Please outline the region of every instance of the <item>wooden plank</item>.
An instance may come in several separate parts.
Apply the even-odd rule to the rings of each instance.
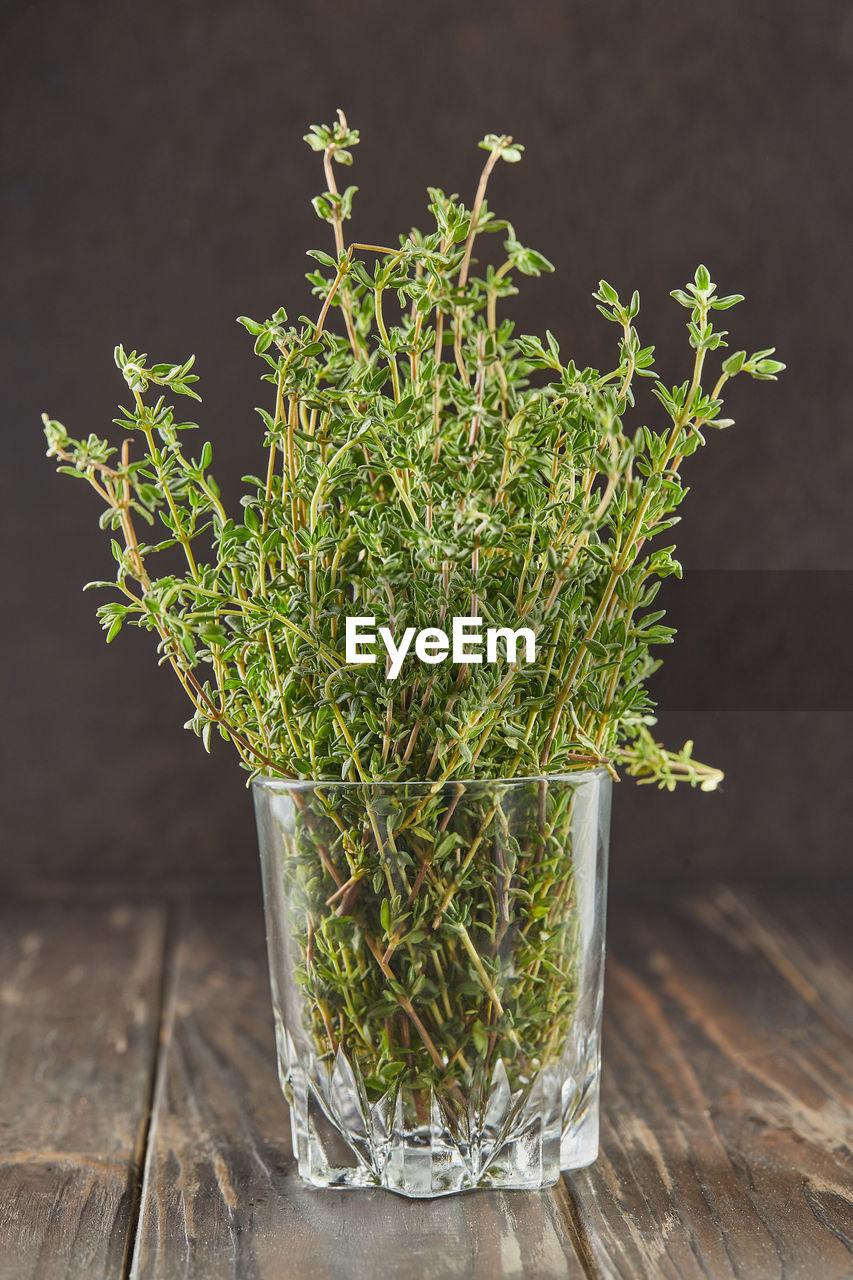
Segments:
[[[166,915],[161,907],[6,903],[0,915],[0,1276],[4,1280],[118,1277],[123,1271],[134,1216],[156,1050]]]
[[[552,1193],[485,1193],[428,1201],[409,1201],[384,1191],[324,1191],[306,1186],[297,1177],[291,1152],[287,1110],[276,1077],[272,1017],[260,907],[197,906],[180,930],[174,982],[167,1002],[167,1041],[155,1102],[140,1221],[132,1273],[138,1280],[170,1280],[174,1277],[250,1277],[254,1280],[395,1278],[518,1277],[546,1279],[583,1276],[572,1249],[566,1222]]]
[[[792,882],[718,886],[713,897],[722,919],[728,920],[756,946],[781,974],[840,1036],[853,1037],[853,883]]]
[[[611,912],[605,1013],[602,1154],[596,1166],[565,1179],[578,1250],[592,1272],[635,1280],[690,1280],[694,1277],[747,1280],[828,1280],[853,1277],[853,1085],[849,1042],[780,970],[754,932],[736,926],[730,901],[701,888],[667,901],[614,902]]]

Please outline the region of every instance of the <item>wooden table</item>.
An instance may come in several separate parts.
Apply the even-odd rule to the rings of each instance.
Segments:
[[[853,1276],[853,956],[853,893],[842,884],[770,884],[622,889],[611,896],[605,1014],[602,1154],[597,1164],[543,1193],[480,1193],[431,1201],[408,1201],[383,1191],[323,1192],[303,1186],[293,1168],[286,1108],[277,1083],[260,903],[255,899],[117,901],[108,894],[7,902],[0,913],[0,1278],[109,1277],[287,1280],[294,1278],[592,1277],[823,1280]]]

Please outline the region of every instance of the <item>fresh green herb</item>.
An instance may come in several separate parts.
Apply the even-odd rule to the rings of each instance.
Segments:
[[[326,187],[313,206],[333,232],[332,252],[315,249],[309,281],[320,312],[291,324],[283,308],[264,321],[242,317],[270,385],[270,408],[258,410],[267,463],[248,483],[239,518],[227,511],[211,471],[211,445],[192,453],[172,399],[195,396],[192,363],[156,364],[119,346],[114,356],[132,397],[115,422],[126,439],[117,449],[96,435],[73,440],[60,423],[45,418],[48,453],[98,491],[117,566],[115,598],[98,610],[110,641],[126,623],[151,630],[194,706],[190,726],[208,747],[212,732],[233,743],[250,775],[358,783],[347,811],[321,799],[301,817],[283,869],[301,912],[300,969],[318,1053],[351,1046],[372,1093],[404,1077],[417,1091],[439,1080],[451,1093],[471,1062],[515,1053],[517,1077],[559,1053],[575,996],[572,973],[573,859],[567,812],[531,806],[524,839],[507,839],[504,808],[482,797],[458,804],[450,827],[445,783],[563,774],[604,766],[671,789],[682,779],[711,791],[722,773],[657,743],[647,679],[659,665],[651,650],[673,639],[654,603],[662,578],[681,572],[671,545],[659,545],[685,496],[680,470],[711,429],[727,427],[721,392],[738,373],[771,381],[783,367],[769,350],[729,354],[716,318],[741,296],[719,296],[704,265],[674,299],[687,310],[692,363],[682,384],[666,387],[653,372],[654,348],[638,335],[639,295],[625,301],[603,280],[594,294],[600,313],[616,328],[618,357],[604,373],[564,358],[555,337],[518,336],[499,312],[520,277],[552,270],[485,202],[488,179],[498,161],[519,161],[523,149],[508,136],[490,135],[480,144],[488,154],[472,206],[430,187],[428,230],[412,230],[391,247],[346,240],[356,187],[339,188],[334,170],[350,163],[359,137],[342,115],[333,126],[314,126],[306,140],[322,156]],[[352,615],[373,617],[393,632],[448,625],[453,617],[480,617],[485,627],[532,628],[538,648],[535,662],[406,664],[392,681],[383,666],[346,663],[344,625]],[[436,792],[390,825],[401,836],[390,881],[375,783],[432,780]],[[636,420],[635,390],[647,378],[658,403],[651,425]],[[512,964],[502,961],[502,906],[513,902]],[[176,549],[186,562],[181,572],[158,572],[159,553]],[[496,266],[474,254],[499,244]]]
[[[232,741],[249,771],[318,779],[440,779],[534,775],[605,763],[671,787],[679,777],[712,789],[722,775],[654,743],[647,679],[659,664],[650,651],[673,637],[652,606],[662,577],[681,573],[671,546],[659,546],[684,496],[680,468],[713,428],[724,427],[721,391],[739,373],[772,380],[782,367],[770,350],[729,355],[705,386],[706,358],[726,345],[714,317],[741,297],[719,297],[705,267],[674,298],[687,309],[693,370],[681,385],[668,388],[654,377],[653,349],[637,335],[638,294],[625,303],[605,280],[594,293],[601,313],[618,330],[618,363],[605,374],[564,359],[554,335],[516,337],[497,307],[515,291],[514,277],[552,270],[485,203],[486,181],[498,160],[519,160],[522,148],[504,135],[483,139],[488,156],[472,208],[430,187],[430,230],[402,235],[396,248],[344,241],[355,188],[338,189],[334,165],[349,164],[359,135],[341,118],[334,126],[314,126],[306,141],[323,156],[327,188],[313,203],[334,234],[334,254],[316,250],[309,280],[321,303],[319,315],[290,325],[283,308],[263,322],[241,317],[272,385],[272,410],[258,409],[268,460],[260,478],[249,476],[240,519],[227,513],[210,470],[212,446],[188,453],[184,423],[161,392],[196,397],[192,364],[153,364],[118,346],[115,359],[133,396],[115,424],[131,437],[118,452],[100,437],[72,440],[61,423],[45,419],[49,451],[70,474],[88,479],[106,505],[101,525],[113,530],[119,597],[98,610],[110,641],[126,623],[152,630],[195,707],[190,726],[208,744],[212,730]],[[534,628],[539,658],[532,665],[410,665],[393,684],[381,664],[355,666],[344,663],[343,627],[346,614],[372,615],[397,633],[459,616],[481,616],[485,625]],[[664,425],[628,427],[638,378],[652,378]],[[505,258],[476,271],[480,236],[502,237]],[[186,572],[157,574],[157,553],[177,544],[185,554]],[[160,527],[150,543],[139,536],[146,526]],[[337,314],[343,335],[328,324]]]

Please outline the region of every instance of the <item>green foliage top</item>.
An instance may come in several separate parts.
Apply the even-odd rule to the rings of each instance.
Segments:
[[[332,231],[332,252],[314,250],[309,281],[320,310],[291,324],[283,308],[263,322],[242,317],[270,385],[270,408],[257,410],[267,464],[248,477],[239,515],[227,511],[211,471],[211,444],[192,450],[173,397],[195,397],[192,363],[157,364],[119,346],[114,356],[131,394],[115,423],[129,438],[117,449],[96,435],[73,440],[58,421],[44,419],[49,449],[64,471],[88,480],[102,498],[117,566],[114,599],[98,610],[110,641],[125,623],[151,630],[195,707],[189,724],[208,746],[212,730],[232,742],[250,772],[328,780],[535,776],[604,764],[671,788],[679,777],[710,790],[722,775],[692,760],[690,744],[674,755],[655,742],[647,679],[659,664],[650,651],[673,637],[653,604],[662,577],[681,571],[665,538],[684,495],[681,464],[705,442],[706,429],[724,427],[722,388],[740,372],[770,381],[782,367],[769,350],[719,357],[726,333],[715,328],[716,315],[742,299],[719,296],[704,266],[674,299],[686,309],[692,364],[682,384],[667,388],[653,373],[654,349],[637,335],[638,294],[625,301],[603,280],[594,295],[600,312],[617,330],[618,359],[603,373],[565,359],[554,336],[520,336],[498,312],[521,276],[553,270],[546,258],[520,243],[512,226],[492,215],[484,195],[495,163],[520,160],[522,148],[508,136],[490,135],[481,142],[488,155],[472,205],[429,187],[428,228],[405,233],[393,247],[345,240],[356,187],[338,187],[334,166],[351,164],[358,136],[340,113],[335,125],[313,127],[306,140],[322,156],[326,187],[313,206]],[[382,663],[354,666],[345,662],[344,625],[347,615],[372,615],[397,636],[407,627],[441,626],[455,616],[479,616],[485,626],[532,627],[538,644],[535,663],[410,664],[391,682]],[[640,378],[652,378],[660,419],[629,425]],[[178,546],[186,564],[180,572],[158,570],[159,553]],[[497,265],[480,265],[473,250],[488,242],[504,246]]]

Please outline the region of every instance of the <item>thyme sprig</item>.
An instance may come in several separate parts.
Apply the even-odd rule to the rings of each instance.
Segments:
[[[66,473],[86,479],[102,499],[117,569],[117,597],[98,609],[109,641],[127,624],[151,630],[194,706],[189,725],[208,748],[213,731],[233,743],[247,771],[293,778],[357,781],[535,776],[603,765],[671,788],[679,778],[712,790],[720,772],[695,763],[689,748],[671,754],[651,736],[654,705],[645,684],[659,664],[651,650],[673,638],[653,604],[662,578],[681,571],[672,545],[659,546],[684,497],[681,467],[713,430],[732,425],[723,414],[723,389],[739,373],[771,381],[783,367],[769,350],[718,357],[727,345],[716,316],[742,299],[719,295],[704,265],[674,299],[685,308],[693,364],[681,385],[664,387],[653,370],[654,348],[638,336],[638,293],[626,301],[604,280],[594,294],[600,313],[617,328],[617,362],[603,373],[565,359],[553,334],[519,336],[498,311],[520,278],[553,268],[486,204],[487,181],[498,161],[518,162],[523,149],[507,135],[488,135],[481,143],[488,155],[472,205],[429,187],[428,230],[412,229],[391,246],[346,241],[356,187],[338,188],[335,167],[350,164],[359,136],[341,114],[332,126],[313,126],[306,140],[322,157],[326,188],[313,205],[332,231],[333,251],[311,250],[315,265],[307,277],[320,310],[291,324],[283,308],[263,322],[241,316],[270,383],[271,407],[259,409],[267,465],[247,482],[239,516],[226,510],[213,474],[210,442],[191,454],[173,398],[196,397],[192,364],[149,364],[146,356],[117,347],[114,355],[131,397],[114,422],[126,438],[118,449],[96,435],[74,440],[57,420],[44,418],[49,453]],[[343,621],[346,614],[372,615],[395,632],[473,614],[495,627],[531,626],[538,640],[535,664],[407,666],[393,683],[381,664],[352,666],[344,660]],[[650,379],[662,419],[631,425],[639,379]],[[479,261],[479,247],[497,235],[504,251],[495,264]],[[176,547],[185,569],[158,572],[159,553]]]

